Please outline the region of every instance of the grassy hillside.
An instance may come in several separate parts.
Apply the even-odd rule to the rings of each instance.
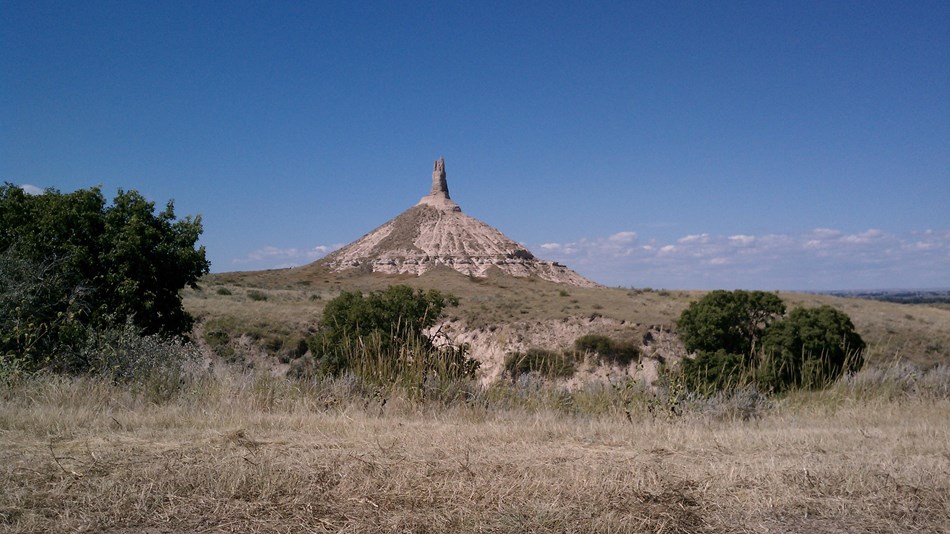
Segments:
[[[683,309],[701,296],[701,292],[622,288],[578,288],[559,285],[537,279],[515,278],[496,273],[486,278],[467,277],[449,269],[434,270],[421,277],[330,273],[313,265],[296,269],[219,274],[206,277],[200,291],[186,290],[184,306],[201,321],[202,332],[220,332],[217,342],[228,338],[233,346],[238,338],[246,346],[291,358],[303,337],[315,326],[324,305],[343,290],[378,290],[396,283],[451,292],[461,298],[460,307],[448,310],[449,318],[461,322],[470,330],[483,329],[506,324],[530,324],[542,321],[554,322],[568,318],[603,317],[617,321],[616,334],[632,338],[640,337],[652,326],[672,328]],[[869,346],[868,359],[871,364],[905,360],[927,367],[939,363],[950,363],[950,309],[941,306],[901,304],[805,293],[779,293],[789,307],[829,304],[848,314]],[[561,345],[570,344],[574,339],[558,340]]]

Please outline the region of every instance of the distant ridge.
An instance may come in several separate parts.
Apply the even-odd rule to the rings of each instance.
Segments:
[[[529,251],[494,228],[462,212],[458,204],[450,198],[446,176],[444,159],[440,158],[434,165],[431,190],[416,205],[352,243],[338,250],[315,263],[335,272],[357,269],[390,274],[408,273],[418,275],[440,266],[445,266],[469,276],[485,277],[493,267],[513,276],[524,277],[534,276],[553,282],[584,287],[594,287],[598,285],[565,266],[556,262],[539,260]]]

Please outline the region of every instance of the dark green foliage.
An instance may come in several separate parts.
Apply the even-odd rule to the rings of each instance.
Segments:
[[[730,391],[744,385],[748,378],[749,367],[744,356],[729,353],[723,350],[713,352],[703,352],[698,354],[696,358],[683,358],[682,363],[682,371],[686,386],[689,390],[704,394],[711,394],[717,391]]]
[[[16,359],[27,371],[44,367],[73,372],[88,370],[88,365],[77,354],[89,332],[123,326],[129,317],[142,334],[180,335],[189,332],[193,320],[183,309],[179,292],[187,284],[194,288],[199,277],[210,269],[203,247],[194,248],[202,229],[199,217],[176,221],[171,201],[162,212],[155,214],[153,204],[134,191],[119,191],[110,207],[97,187],[66,194],[53,190],[31,197],[13,184],[0,185],[0,354],[8,361]]]
[[[359,291],[345,291],[327,303],[317,333],[308,339],[307,343],[312,355],[318,360],[317,373],[326,376],[337,376],[348,370],[357,370],[368,376],[387,368],[384,374],[389,377],[392,373],[388,370],[393,362],[415,360],[416,364],[423,363],[426,368],[430,362],[445,370],[455,369],[463,376],[472,376],[477,365],[466,357],[465,350],[451,347],[437,349],[423,331],[435,325],[446,307],[458,305],[458,298],[433,290],[423,291],[400,285],[365,295]],[[443,365],[446,361],[437,361],[448,358],[453,365]]]
[[[796,308],[785,319],[770,326],[762,341],[763,360],[759,369],[759,379],[763,384],[779,391],[791,386],[806,387],[821,387],[838,378],[843,372],[856,372],[863,364],[863,352],[866,346],[847,314],[826,305],[816,308]]]
[[[577,351],[581,353],[595,353],[603,360],[620,365],[627,365],[631,362],[639,359],[640,353],[638,347],[632,343],[615,340],[603,335],[589,334],[576,339],[574,344]]]
[[[232,293],[228,288],[224,287],[219,287],[216,291],[216,295],[228,296],[232,295]]]
[[[535,372],[547,378],[559,378],[573,376],[575,369],[575,354],[568,352],[559,352],[538,348],[529,348],[526,353],[516,352],[507,354],[505,360],[505,369],[509,376],[516,378],[521,375]]]
[[[784,314],[786,308],[781,299],[775,294],[761,291],[729,291],[717,290],[707,294],[700,300],[692,303],[682,314],[677,322],[678,334],[690,352],[715,352],[721,350],[751,358],[764,329],[776,318]]]
[[[776,392],[793,387],[821,387],[837,379],[842,373],[856,371],[863,363],[864,343],[847,315],[829,306],[809,309],[797,308],[784,318],[775,319],[784,314],[785,306],[776,295],[757,291],[713,291],[684,311],[678,323],[679,333],[688,350],[698,352],[696,358],[683,360],[682,371],[688,387],[693,391],[707,393],[743,386],[754,380],[760,386]]]

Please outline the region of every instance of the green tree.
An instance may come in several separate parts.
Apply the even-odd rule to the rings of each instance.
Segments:
[[[677,322],[677,330],[687,349],[692,352],[716,352],[721,350],[751,360],[764,330],[775,318],[784,314],[786,308],[781,299],[775,294],[761,291],[731,291],[718,290],[708,293],[698,301],[692,302],[688,308],[684,310]]]
[[[145,200],[137,191],[119,191],[110,207],[98,187],[65,194],[51,189],[40,195],[29,195],[11,183],[0,186],[0,258],[0,353],[8,359],[14,358],[31,368],[49,366],[66,371],[82,371],[88,366],[73,357],[87,330],[123,327],[129,318],[146,334],[181,335],[188,333],[193,322],[181,305],[180,288],[194,285],[209,269],[204,248],[195,246],[202,229],[200,216],[176,221],[172,201],[161,213],[154,214],[154,204]]]
[[[866,344],[858,333],[848,315],[828,305],[815,308],[795,308],[786,318],[771,325],[763,336],[762,347],[763,360],[759,368],[759,381],[777,390],[784,389],[790,386],[809,387],[820,387],[838,378],[845,372],[856,372],[863,364],[863,354]]]
[[[456,297],[433,290],[415,290],[405,285],[395,285],[385,290],[372,292],[366,295],[359,291],[345,291],[328,303],[324,309],[318,331],[308,339],[307,343],[312,355],[318,359],[318,374],[336,376],[354,367],[359,357],[364,364],[368,351],[373,352],[369,357],[391,359],[410,351],[418,359],[436,358],[440,354],[429,337],[425,335],[425,330],[434,326],[447,306],[455,306],[459,303]],[[473,363],[463,362],[469,366]],[[462,357],[461,353],[454,356]]]

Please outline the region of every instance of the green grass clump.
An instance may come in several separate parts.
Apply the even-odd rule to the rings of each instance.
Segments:
[[[581,353],[594,353],[604,362],[616,364],[623,366],[629,365],[631,362],[639,360],[640,354],[639,348],[632,342],[615,340],[603,335],[589,334],[576,339],[574,344],[577,351]]]
[[[517,352],[509,353],[505,359],[505,369],[509,376],[516,378],[522,375],[534,372],[546,378],[560,378],[569,377],[574,374],[576,355],[568,352],[559,352],[538,348],[529,348],[525,353]]]
[[[268,299],[268,295],[262,291],[256,290],[249,290],[246,294],[249,299],[253,301],[265,301]]]

